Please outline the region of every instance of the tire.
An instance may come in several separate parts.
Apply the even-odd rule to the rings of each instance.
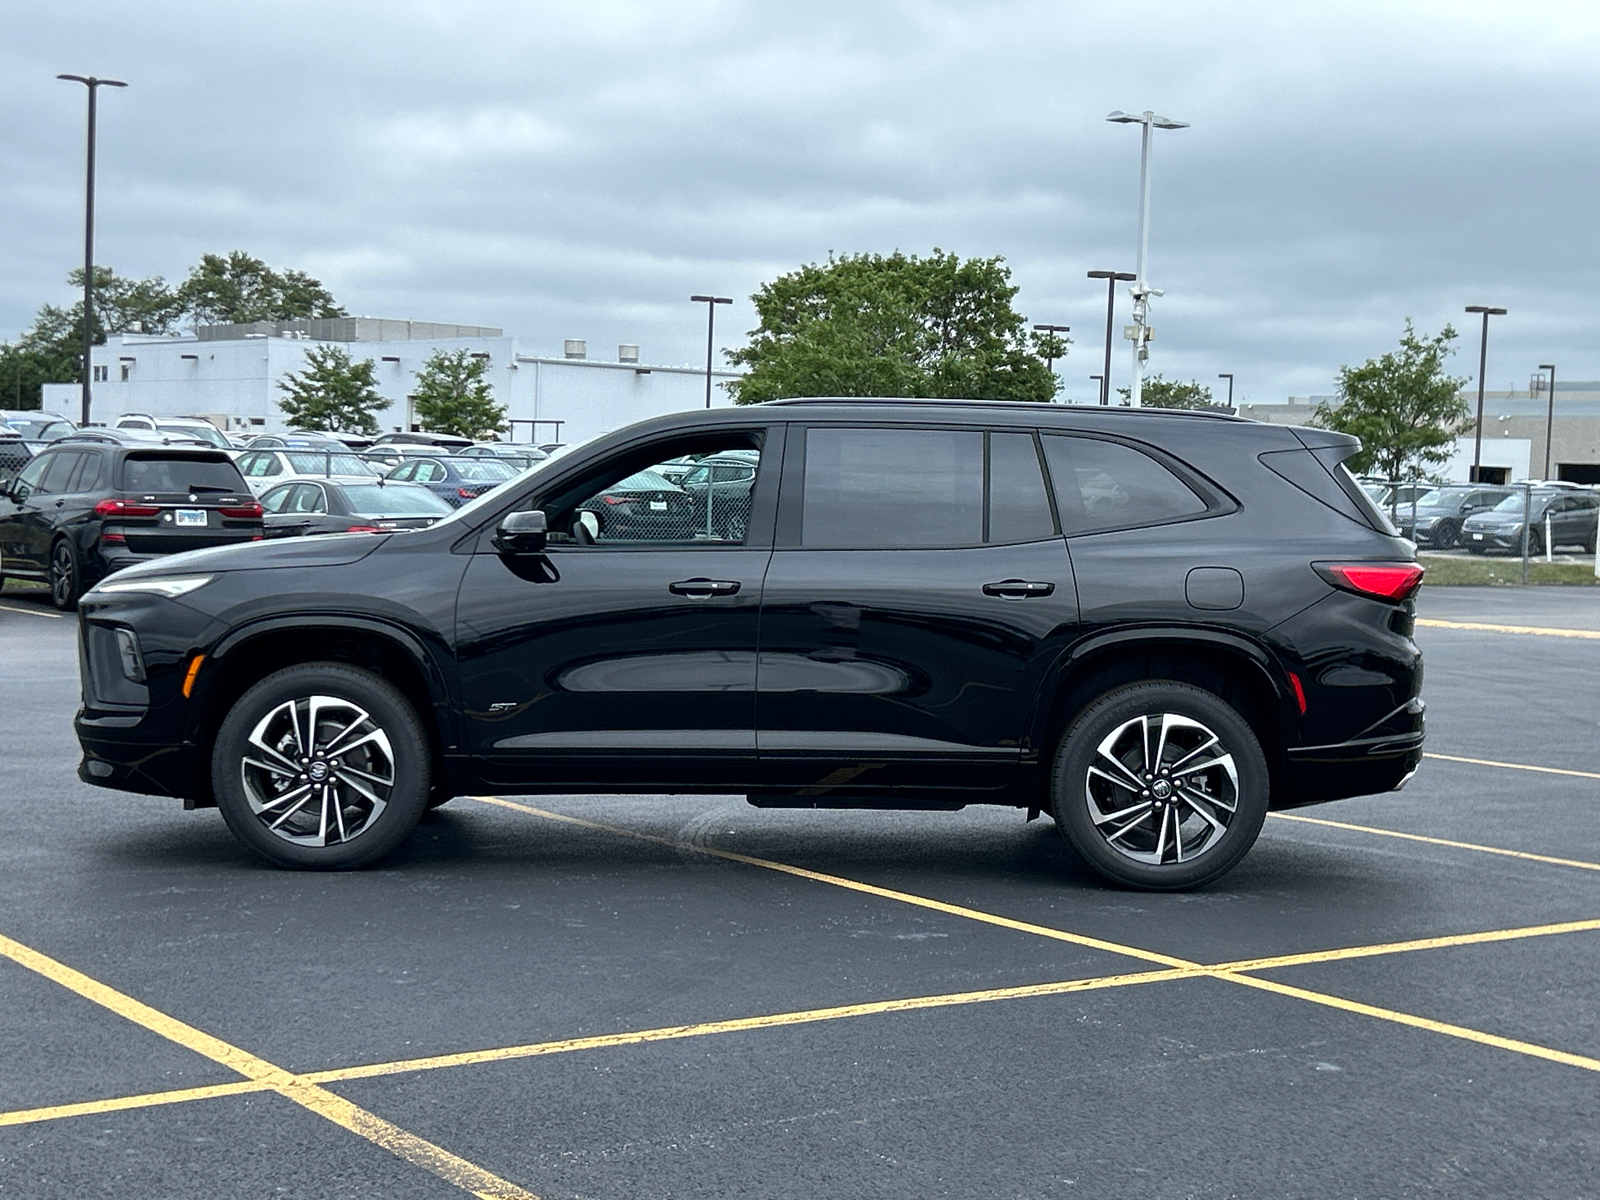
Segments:
[[[1058,829],[1085,862],[1108,880],[1135,890],[1184,891],[1215,880],[1237,865],[1256,840],[1268,810],[1270,783],[1265,758],[1252,728],[1232,706],[1210,692],[1174,681],[1152,681],[1121,686],[1091,702],[1072,722],[1058,747],[1052,778],[1052,800]],[[1172,767],[1185,764],[1182,774],[1190,786],[1172,787]],[[1170,799],[1158,797],[1163,784],[1173,788]]]
[[[1447,520],[1442,522],[1436,528],[1432,542],[1433,546],[1441,550],[1454,548],[1460,545],[1460,527],[1455,522]]]
[[[342,663],[301,664],[273,673],[249,689],[230,709],[219,730],[212,756],[212,782],[217,804],[232,834],[251,850],[276,865],[297,869],[350,870],[388,854],[407,838],[426,809],[431,794],[429,740],[412,706],[396,688],[374,673]]]
[[[52,547],[48,576],[52,603],[58,610],[69,612],[75,609],[82,593],[82,568],[76,549],[69,538],[59,538]]]

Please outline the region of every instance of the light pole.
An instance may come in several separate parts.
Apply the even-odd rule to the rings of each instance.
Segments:
[[[81,394],[81,425],[88,425],[91,411],[91,359],[93,336],[93,249],[97,99],[98,87],[105,86],[123,88],[129,86],[122,81],[61,73],[57,79],[78,82],[86,86],[88,94],[86,178],[84,294],[83,315],[83,356]]]
[[[1032,328],[1036,331],[1046,334],[1047,338],[1054,339],[1057,334],[1070,332],[1070,326],[1050,324],[1035,324]],[[1053,374],[1053,355],[1046,354],[1047,372]]]
[[[1490,315],[1506,315],[1507,309],[1475,305],[1466,307],[1465,312],[1482,314],[1482,325],[1480,339],[1480,357],[1474,453],[1474,458],[1470,481],[1476,483],[1481,482],[1481,452],[1484,400],[1484,376],[1486,364],[1486,349],[1489,319]]]
[[[1556,377],[1556,366],[1552,364],[1540,364],[1539,369],[1549,372],[1549,394],[1547,420],[1547,429],[1543,478],[1547,480],[1550,478],[1551,453]]]
[[[1115,291],[1115,283],[1119,281],[1135,281],[1136,275],[1112,271],[1091,270],[1087,272],[1087,278],[1107,280],[1108,297],[1103,374],[1098,377],[1101,383],[1099,403],[1103,406],[1109,405],[1109,398]]]
[[[1228,380],[1228,395],[1227,404],[1231,409],[1233,405],[1234,375],[1231,373],[1219,373],[1218,378]]]
[[[714,320],[715,307],[719,304],[731,304],[733,299],[708,295],[694,295],[690,297],[691,302],[703,302],[708,304],[708,330],[706,372],[706,395],[705,406],[708,410],[711,406],[712,387]]]
[[[1089,379],[1097,383],[1097,393],[1100,397],[1100,402],[1103,406],[1106,402],[1104,393],[1106,376],[1090,374]]]
[[[1160,290],[1149,287],[1145,274],[1148,237],[1148,224],[1150,185],[1149,165],[1152,128],[1177,129],[1188,127],[1188,123],[1172,120],[1148,110],[1137,116],[1119,111],[1110,113],[1105,120],[1115,123],[1136,123],[1141,125],[1140,200],[1135,284],[1133,290],[1133,372],[1130,390],[1130,405],[1135,408],[1141,407],[1142,375],[1143,365],[1148,356],[1149,328],[1147,318],[1149,297],[1163,295]]]

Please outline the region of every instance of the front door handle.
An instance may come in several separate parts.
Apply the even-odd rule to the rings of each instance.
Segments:
[[[1016,579],[1009,579],[998,582],[985,584],[982,589],[984,594],[1010,600],[1021,600],[1033,596],[1047,596],[1054,592],[1054,582],[1027,581]]]
[[[669,592],[696,600],[705,600],[714,595],[732,595],[740,590],[741,584],[737,581],[713,580],[701,578],[670,583],[668,588]]]

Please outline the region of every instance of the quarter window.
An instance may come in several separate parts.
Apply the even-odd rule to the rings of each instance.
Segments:
[[[1151,456],[1120,443],[1090,438],[1046,434],[1042,439],[1056,497],[1063,532],[1068,535],[1155,524],[1203,513],[1207,506],[1191,488]]]

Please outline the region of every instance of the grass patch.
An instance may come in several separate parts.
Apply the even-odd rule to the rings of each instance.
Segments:
[[[1426,568],[1425,584],[1440,586],[1465,585],[1521,585],[1521,557],[1482,557],[1472,558],[1419,554],[1417,561]],[[1528,584],[1549,585],[1595,585],[1597,581],[1592,564],[1581,562],[1546,562],[1529,560]]]

